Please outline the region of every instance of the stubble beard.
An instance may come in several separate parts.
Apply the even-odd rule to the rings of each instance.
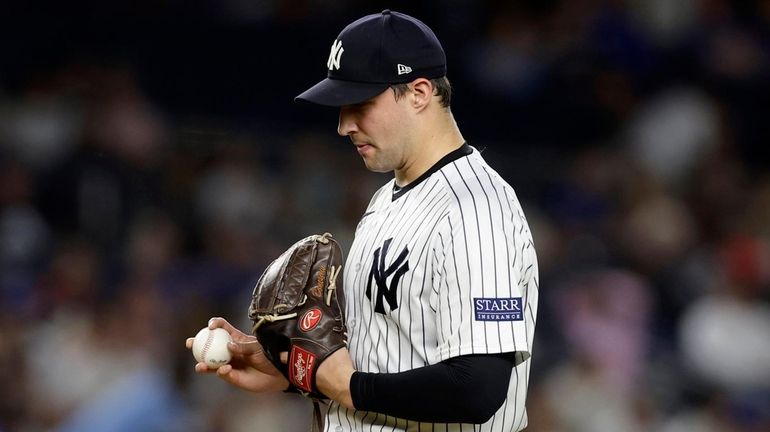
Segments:
[[[370,154],[369,158],[363,158],[367,169],[373,172],[384,173],[393,172],[399,168],[399,164],[392,154],[391,155],[385,154],[375,147],[373,152]]]

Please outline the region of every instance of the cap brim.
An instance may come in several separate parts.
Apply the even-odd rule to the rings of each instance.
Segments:
[[[388,88],[390,84],[380,83],[363,83],[346,81],[326,78],[296,97],[294,101],[304,101],[326,106],[332,106],[336,107],[361,103],[378,95]]]

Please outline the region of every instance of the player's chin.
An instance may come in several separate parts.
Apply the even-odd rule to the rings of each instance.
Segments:
[[[380,163],[375,159],[371,157],[362,157],[365,165],[368,170],[373,172],[382,173],[386,173],[392,171],[392,169],[387,167]]]

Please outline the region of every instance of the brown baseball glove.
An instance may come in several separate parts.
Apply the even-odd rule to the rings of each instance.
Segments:
[[[249,311],[249,317],[253,323],[252,331],[263,347],[266,356],[287,378],[291,384],[304,395],[316,399],[327,399],[316,387],[315,374],[320,364],[330,355],[347,344],[347,333],[344,317],[344,296],[341,270],[343,257],[340,246],[329,233],[307,237],[297,242],[268,266],[255,286]],[[280,352],[288,352],[288,364],[281,363]]]

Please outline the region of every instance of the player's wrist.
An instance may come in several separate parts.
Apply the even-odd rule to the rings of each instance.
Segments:
[[[328,357],[319,367],[316,377],[316,386],[324,395],[348,408],[354,409],[350,388],[351,378],[355,371],[346,348],[342,348]]]

